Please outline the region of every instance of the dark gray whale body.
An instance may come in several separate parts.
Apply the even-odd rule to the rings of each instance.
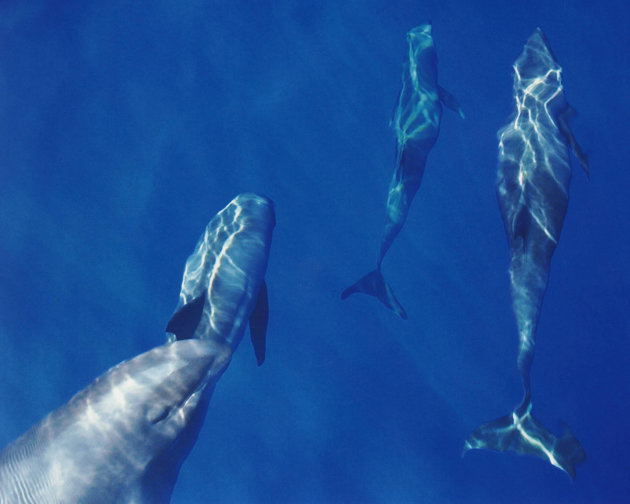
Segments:
[[[359,292],[375,296],[403,319],[407,318],[406,312],[394,295],[393,291],[384,279],[381,270],[382,260],[405,223],[410,206],[421,183],[428,155],[438,136],[442,112],[442,104],[456,111],[463,117],[463,113],[453,96],[437,84],[437,58],[431,31],[431,23],[426,23],[410,30],[407,37],[409,47],[408,60],[403,69],[401,90],[393,121],[397,137],[397,157],[396,168],[391,181],[387,201],[386,224],[377,259],[377,268],[343,291],[342,299]]]
[[[253,194],[241,194],[211,220],[186,265],[178,309],[169,323],[169,342],[112,368],[0,452],[0,504],[110,504],[165,504],[169,502],[181,466],[197,439],[215,384],[227,368],[249,322],[258,361],[262,362],[267,315],[266,288],[262,287],[275,220],[273,205],[269,199]]]
[[[568,430],[560,439],[551,433],[531,415],[531,395],[530,372],[534,354],[536,328],[548,279],[551,259],[559,240],[562,226],[567,209],[571,171],[569,152],[570,148],[583,169],[588,173],[588,160],[581,150],[568,125],[568,119],[573,113],[564,96],[560,67],[554,58],[542,30],[537,29],[527,42],[523,51],[514,66],[514,93],[516,104],[515,116],[499,131],[499,158],[497,180],[497,196],[510,250],[509,272],[513,310],[516,318],[519,336],[518,367],[524,390],[523,400],[510,415],[481,426],[466,441],[464,449],[485,448],[537,455],[575,478],[575,466],[586,457],[578,440]]]

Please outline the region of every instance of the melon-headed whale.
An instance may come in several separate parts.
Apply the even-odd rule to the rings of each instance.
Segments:
[[[197,439],[215,384],[227,367],[249,322],[259,362],[264,354],[264,336],[267,318],[266,291],[263,284],[275,216],[272,201],[254,194],[241,194],[211,221],[194,252],[187,261],[179,307],[169,324],[169,342],[115,366],[0,452],[0,503],[22,504],[75,503],[159,504],[168,503],[181,466]]]
[[[248,323],[258,365],[263,363],[265,356],[265,339],[268,317],[267,287],[264,280],[272,232],[275,225],[275,216],[272,202],[263,196],[252,194],[241,194],[233,200],[210,221],[192,253],[187,260],[177,307],[166,328],[169,341],[193,338],[214,340],[235,350],[241,340]]]
[[[404,224],[412,201],[421,183],[428,155],[438,136],[442,112],[442,104],[458,112],[463,119],[463,111],[452,95],[437,83],[437,58],[432,35],[432,24],[425,23],[409,31],[407,35],[408,49],[408,61],[404,64],[402,76],[402,87],[392,123],[397,137],[397,147],[396,166],[390,185],[387,199],[385,228],[378,255],[375,269],[342,292],[342,300],[357,292],[362,292],[376,297],[403,319],[407,318],[406,312],[395,296],[391,288],[384,278],[381,269],[383,259]]]
[[[560,68],[554,57],[542,30],[537,29],[527,42],[522,53],[514,65],[514,94],[516,105],[514,117],[498,132],[499,144],[497,186],[497,197],[507,236],[510,254],[509,272],[512,302],[519,335],[518,367],[524,390],[523,400],[510,414],[479,427],[466,441],[464,451],[476,448],[483,448],[537,455],[575,478],[575,466],[586,457],[579,442],[568,429],[562,437],[555,436],[532,416],[530,372],[534,355],[535,335],[541,307],[548,280],[551,258],[558,243],[567,208],[571,172],[569,149],[588,175],[588,162],[568,125],[568,119],[574,112],[565,99]]]

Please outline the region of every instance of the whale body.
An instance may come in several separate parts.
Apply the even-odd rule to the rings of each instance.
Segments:
[[[181,466],[195,442],[204,420],[209,402],[217,381],[228,366],[247,325],[251,326],[252,337],[259,362],[264,358],[264,343],[268,312],[264,279],[275,216],[272,201],[254,194],[241,194],[211,220],[186,265],[178,307],[168,324],[168,343],[115,366],[0,452],[0,504],[49,504],[68,503],[165,504],[169,502]]]
[[[386,207],[386,223],[377,258],[376,268],[342,292],[341,298],[345,299],[352,294],[359,292],[374,296],[403,319],[407,319],[407,314],[383,276],[381,268],[384,257],[405,223],[411,203],[421,184],[428,155],[438,136],[442,113],[442,104],[458,112],[463,119],[464,114],[454,97],[437,83],[437,58],[432,33],[432,24],[425,23],[409,31],[407,35],[408,49],[408,59],[403,68],[402,87],[392,123],[397,135],[397,146],[396,167],[389,188]]]
[[[240,342],[248,323],[258,365],[262,365],[265,357],[265,344],[268,315],[267,287],[264,280],[275,217],[273,203],[266,197],[246,192],[236,197],[208,223],[193,252],[187,259],[178,302],[174,313],[166,328],[168,341],[182,340],[190,338],[209,339],[227,346],[234,350]]]
[[[536,329],[548,280],[551,259],[557,245],[567,209],[571,174],[569,151],[572,150],[578,162],[588,174],[588,159],[581,149],[568,125],[568,119],[574,112],[565,99],[560,68],[541,29],[537,29],[527,42],[522,53],[514,65],[514,94],[516,105],[514,117],[498,132],[499,144],[497,183],[497,197],[508,241],[510,256],[509,272],[512,302],[519,335],[518,367],[524,391],[523,399],[511,414],[481,426],[466,441],[464,451],[476,448],[483,448],[537,455],[575,478],[575,466],[585,459],[585,454],[579,442],[568,429],[562,437],[555,436],[532,416],[530,373],[534,355]]]
[[[112,368],[0,452],[0,503],[168,503],[180,466],[193,444],[201,427],[209,393],[229,363],[231,352],[210,341],[191,340],[160,346]]]

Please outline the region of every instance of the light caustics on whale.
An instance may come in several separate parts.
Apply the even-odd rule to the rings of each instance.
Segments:
[[[272,231],[275,224],[273,205],[267,198],[252,194],[241,194],[210,222],[200,243],[187,263],[179,309],[169,324],[175,332],[170,336],[172,341],[115,366],[0,452],[0,504],[116,503],[159,504],[169,502],[181,466],[195,442],[204,420],[209,401],[217,381],[228,366],[252,313],[257,314],[256,332],[264,335],[267,311],[258,307],[257,299],[266,269]],[[198,299],[201,292],[205,308],[200,316],[195,315],[196,308],[186,309],[187,303]],[[188,328],[188,333],[179,335],[180,327]],[[187,320],[187,314],[197,316],[196,320]],[[201,267],[194,268],[193,257]]]
[[[241,340],[248,322],[257,361],[260,366],[265,358],[265,336],[268,318],[267,286],[264,280],[272,232],[275,225],[275,216],[272,202],[267,198],[254,194],[240,194],[210,221],[192,253],[187,260],[177,307],[166,328],[169,341],[193,338],[214,340],[235,350]]]
[[[194,440],[184,439],[191,429],[200,426],[199,409],[203,404],[205,391],[212,387],[229,363],[230,353],[213,342],[195,340],[160,346],[112,368],[0,452],[0,503],[12,504],[31,503],[103,503],[168,502],[181,464]]]
[[[458,112],[463,119],[464,114],[454,97],[437,83],[437,58],[432,35],[432,25],[427,23],[412,29],[407,35],[408,47],[408,60],[403,67],[402,87],[393,120],[393,125],[397,138],[397,154],[396,167],[390,185],[387,199],[385,228],[378,255],[376,269],[363,277],[344,291],[341,296],[344,299],[357,292],[368,294],[376,297],[403,319],[407,318],[406,312],[395,296],[391,288],[384,278],[381,269],[383,259],[405,222],[411,203],[420,186],[428,154],[438,137],[442,112],[442,104]]]
[[[560,67],[554,58],[542,30],[537,29],[527,42],[523,52],[514,64],[514,90],[516,109],[515,117],[498,132],[499,144],[497,186],[497,196],[507,236],[510,253],[509,271],[512,301],[519,335],[518,367],[524,390],[523,400],[511,414],[481,426],[466,441],[464,450],[482,448],[536,455],[575,477],[575,466],[586,458],[579,442],[568,429],[559,439],[532,416],[530,373],[534,355],[535,335],[541,307],[548,280],[551,258],[557,245],[567,208],[571,171],[569,147],[582,167],[588,174],[588,160],[581,150],[568,125],[568,119],[574,113],[564,96]]]

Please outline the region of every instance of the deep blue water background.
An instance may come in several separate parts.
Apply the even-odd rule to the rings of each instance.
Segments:
[[[277,219],[267,277],[271,313],[266,364],[258,369],[247,339],[217,386],[201,436],[181,472],[172,502],[624,502],[630,494],[629,353],[630,274],[629,173],[630,6],[624,1],[461,1],[255,2],[2,1],[0,11],[0,446],[8,443],[111,366],[164,342],[164,328],[177,301],[184,263],[207,221],[240,191],[261,191],[276,202]],[[562,67],[568,101],[580,112],[571,125],[591,161],[591,180],[574,168],[570,204],[542,312],[533,371],[534,414],[556,433],[564,420],[582,442],[588,457],[573,482],[562,472],[538,459],[478,451],[459,458],[464,439],[481,423],[508,413],[522,396],[516,365],[516,331],[509,299],[506,242],[494,194],[498,129],[512,111],[512,64],[535,27],[542,26]],[[389,122],[399,89],[407,30],[430,18],[439,57],[439,82],[458,98],[468,117],[463,121],[448,109],[406,226],[384,262],[384,272],[410,317],[405,323],[372,298],[357,296],[341,303],[340,291],[374,266],[383,221],[386,192],[393,168],[395,140]]]

